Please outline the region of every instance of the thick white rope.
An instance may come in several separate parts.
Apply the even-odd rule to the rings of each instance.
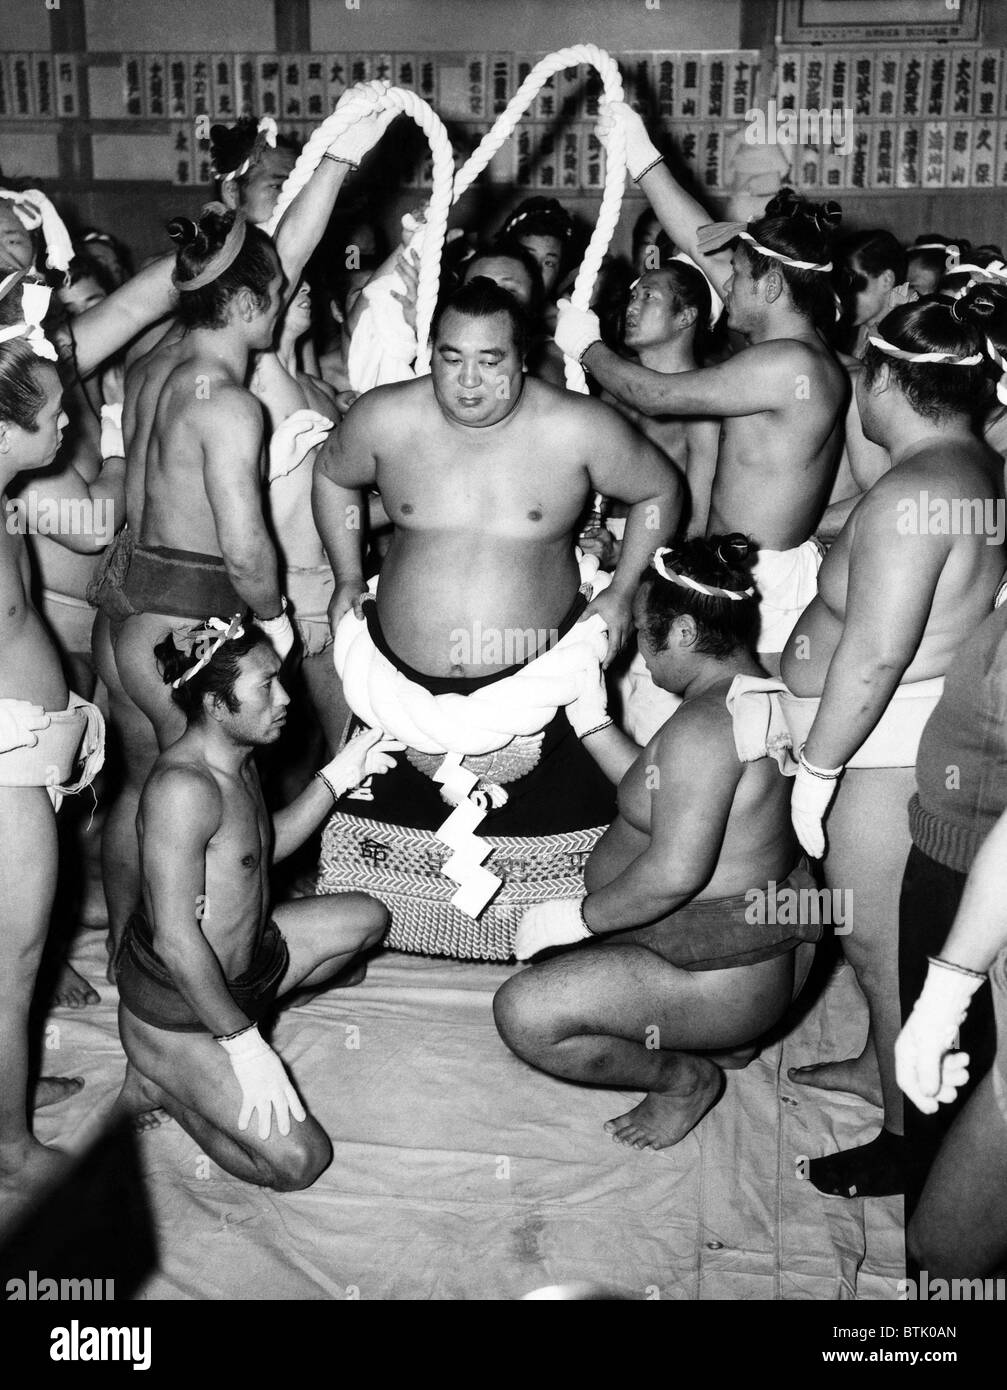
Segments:
[[[436,112],[415,93],[405,89],[390,87],[386,94],[386,107],[397,109],[411,118],[423,131],[431,148],[433,169],[433,182],[430,203],[426,216],[426,234],[418,281],[417,306],[417,342],[426,345],[439,291],[440,263],[452,198],[454,167],[453,149],[446,129]],[[272,234],[290,204],[308,182],[330,146],[361,117],[337,109],[315,129],[285,181],[266,230]]]
[[[606,99],[622,101],[623,87],[618,66],[608,53],[593,45],[576,45],[550,54],[535,65],[505,109],[455,177],[453,201],[457,202],[508,139],[540,90],[552,75],[565,69],[582,65],[593,66],[601,76]],[[619,219],[624,190],[626,167],[625,137],[621,125],[617,122],[607,144],[605,185],[596,223],[570,295],[574,307],[585,310],[589,308],[604,256],[614,236]],[[566,358],[565,363],[567,388],[586,394],[588,388],[581,364]]]
[[[609,54],[593,45],[577,45],[552,53],[537,63],[475,151],[454,176],[452,147],[445,127],[433,109],[412,91],[393,87],[387,90],[386,103],[410,116],[425,133],[432,152],[433,180],[420,258],[416,311],[418,352],[415,371],[421,375],[430,369],[429,331],[439,293],[440,265],[450,208],[472,184],[511,135],[544,84],[557,72],[584,64],[595,67],[601,77],[606,100],[623,100],[623,88],[618,65]],[[617,122],[608,139],[605,184],[597,219],[571,294],[572,304],[588,310],[603,259],[618,225],[625,183],[625,139]],[[284,183],[267,230],[272,232],[296,195],[304,188],[327,150],[359,117],[336,110],[315,130]],[[587,382],[580,364],[567,359],[565,365],[567,388],[586,394]]]

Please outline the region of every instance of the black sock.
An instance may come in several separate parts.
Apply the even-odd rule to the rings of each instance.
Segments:
[[[808,1175],[811,1182],[823,1194],[847,1198],[895,1195],[905,1192],[907,1179],[914,1166],[914,1159],[904,1137],[882,1128],[879,1135],[866,1145],[810,1160]]]

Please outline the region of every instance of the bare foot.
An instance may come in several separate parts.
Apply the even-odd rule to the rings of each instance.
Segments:
[[[859,1057],[840,1061],[788,1068],[788,1077],[794,1084],[819,1088],[830,1091],[841,1091],[858,1095],[880,1108],[883,1102],[880,1080],[873,1056],[865,1053]]]
[[[68,1078],[62,1077],[41,1077],[36,1083],[33,1096],[33,1109],[36,1110],[59,1103],[78,1093],[85,1085],[83,1077]]]
[[[720,1097],[724,1084],[724,1075],[714,1063],[703,1057],[682,1055],[683,1068],[675,1081],[676,1091],[651,1092],[632,1110],[607,1122],[603,1127],[616,1141],[638,1149],[662,1149],[678,1143],[694,1128]]]
[[[54,1005],[77,1009],[100,1002],[100,997],[90,984],[67,963],[63,963],[59,974],[53,996]]]
[[[0,1212],[5,1220],[32,1204],[48,1185],[59,1179],[71,1166],[73,1159],[63,1151],[43,1145],[28,1134],[15,1144],[0,1148]]]
[[[135,1132],[141,1133],[154,1129],[169,1121],[170,1117],[160,1104],[161,1094],[156,1086],[136,1070],[132,1063],[127,1063],[127,1069],[121,1090],[115,1104],[116,1110],[129,1114]]]

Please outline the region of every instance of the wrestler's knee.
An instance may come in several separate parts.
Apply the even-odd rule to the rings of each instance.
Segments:
[[[551,1022],[542,990],[538,986],[537,970],[533,967],[512,977],[501,986],[493,1000],[494,1019],[500,1036],[512,1051],[524,1058],[548,1042]]]
[[[352,902],[359,928],[358,949],[363,950],[378,944],[386,934],[390,921],[390,912],[383,902],[364,893],[351,893],[344,896]]]
[[[307,1189],[316,1181],[333,1160],[333,1150],[330,1138],[310,1114],[303,1122],[292,1121],[290,1134],[283,1140],[283,1150],[269,1156],[270,1175],[266,1185],[278,1191],[295,1191]]]

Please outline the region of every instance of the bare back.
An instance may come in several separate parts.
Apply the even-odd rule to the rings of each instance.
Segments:
[[[151,353],[133,366],[127,378],[128,464],[127,509],[131,526],[136,525],[143,543],[217,555],[221,553],[213,509],[207,492],[204,468],[210,435],[218,437],[232,428],[240,439],[253,397],[226,366],[200,353],[192,334],[169,334]],[[242,444],[235,442],[235,469],[253,466],[262,478],[261,447],[254,460],[244,459]],[[135,480],[142,475],[144,492],[141,518],[134,517],[136,502]]]

